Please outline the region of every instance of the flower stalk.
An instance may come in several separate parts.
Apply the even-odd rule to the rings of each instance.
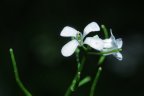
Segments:
[[[102,67],[99,67],[95,77],[91,87],[90,94],[90,96],[94,96],[95,91],[97,83],[98,83],[99,78],[102,71]]]
[[[90,92],[90,96],[94,96],[96,87],[100,76],[102,71],[102,67],[101,66],[103,63],[105,59],[105,56],[101,55],[101,56],[98,62],[99,67],[97,72],[96,73],[94,80],[92,84]]]
[[[16,81],[21,90],[24,92],[25,96],[32,96],[32,95],[25,87],[20,79],[17,67],[15,58],[14,53],[12,48],[9,49],[12,62],[14,72],[15,78]]]
[[[72,93],[79,87],[80,77],[84,64],[86,59],[85,56],[83,56],[81,61],[80,63],[79,56],[79,51],[80,53],[79,49],[77,49],[76,54],[76,59],[78,68],[75,76],[74,75],[74,79],[73,79],[71,84],[67,90],[65,94],[65,96],[71,96]]]
[[[107,27],[106,29],[105,25],[101,25],[101,27],[103,30],[105,38],[106,40],[109,36],[108,35]]]
[[[101,55],[110,54],[122,51],[122,49],[115,49],[110,51],[104,52],[88,52],[88,54],[93,55]]]
[[[63,56],[67,57],[71,56],[74,52],[76,53],[77,69],[76,75],[75,76],[71,84],[67,90],[65,96],[71,96],[72,92],[74,92],[77,88],[86,83],[90,81],[91,79],[89,76],[80,81],[81,77],[81,72],[83,68],[85,60],[85,56],[84,55],[82,61],[80,61],[79,55],[80,51],[79,47],[83,48],[83,50],[87,53],[85,54],[96,55],[100,55],[100,58],[98,62],[98,69],[97,71],[90,90],[90,96],[94,96],[95,90],[99,79],[102,71],[102,65],[107,55],[112,55],[118,59],[118,60],[122,60],[123,58],[122,54],[119,52],[123,50],[122,49],[123,42],[121,38],[116,39],[113,34],[111,28],[110,31],[111,37],[109,37],[108,31],[105,25],[101,25],[101,27],[103,31],[105,39],[101,39],[98,35],[96,35],[92,37],[86,37],[89,33],[93,32],[100,31],[100,28],[96,22],[90,22],[84,29],[83,34],[78,31],[77,30],[73,28],[68,26],[64,27],[60,34],[63,37],[72,37],[72,40],[67,43],[62,47],[61,52]],[[95,50],[99,51],[97,52],[93,52],[89,51],[93,48]],[[87,47],[84,46],[87,45]]]

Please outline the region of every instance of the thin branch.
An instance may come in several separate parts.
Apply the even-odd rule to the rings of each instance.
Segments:
[[[17,67],[15,58],[14,53],[12,48],[10,48],[9,52],[10,50],[10,54],[12,62],[14,73],[16,81],[18,85],[24,93],[25,95],[26,96],[32,96],[32,95],[25,87],[21,81],[19,77],[19,75]]]

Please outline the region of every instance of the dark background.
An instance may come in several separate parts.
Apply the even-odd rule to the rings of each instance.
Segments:
[[[0,96],[24,96],[22,92],[16,84],[12,68],[9,52],[9,48],[13,48],[14,50],[21,80],[34,96],[63,96],[73,77],[75,73],[76,69],[76,64],[74,55],[70,57],[66,58],[61,55],[60,51],[63,45],[68,42],[71,38],[64,38],[59,35],[63,27],[68,25],[73,27],[80,31],[83,31],[83,28],[89,23],[93,21],[97,22],[99,25],[104,24],[109,28],[113,28],[113,33],[117,38],[122,37],[124,43],[122,52],[123,56],[123,61],[117,61],[113,56],[108,56],[103,66],[103,71],[101,76],[97,87],[96,94],[98,96],[144,96],[144,70],[143,59],[144,53],[143,49],[144,45],[143,41],[144,41],[143,37],[144,27],[143,2],[119,2],[117,1],[108,3],[104,1],[92,0],[85,1],[71,0],[34,0],[36,1],[28,0],[5,0],[0,2]],[[89,75],[94,77],[95,73],[97,69],[97,64],[98,56],[88,56],[84,69],[83,74],[84,76]],[[90,90],[91,82],[79,88],[73,96],[88,96]]]

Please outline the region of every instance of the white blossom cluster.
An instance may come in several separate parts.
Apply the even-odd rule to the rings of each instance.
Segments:
[[[83,34],[75,29],[71,27],[68,26],[64,27],[60,34],[60,36],[65,37],[72,37],[73,39],[63,46],[61,50],[62,55],[66,57],[71,56],[79,46],[84,46],[84,44],[86,44],[92,48],[98,51],[103,52],[109,52],[113,50],[120,49],[122,48],[123,42],[121,38],[117,39],[116,40],[113,34],[111,29],[110,31],[111,35],[111,37],[107,39],[102,39],[97,35],[96,35],[92,37],[86,37],[89,33],[93,32],[97,32],[101,30],[100,29],[99,25],[95,22],[91,22],[91,23],[87,25],[84,29]],[[111,55],[115,56],[118,60],[122,60],[122,58],[123,58],[121,53],[119,52],[111,52],[113,53],[102,54],[105,55]]]

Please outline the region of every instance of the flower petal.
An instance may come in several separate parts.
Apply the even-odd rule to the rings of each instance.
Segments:
[[[110,29],[111,34],[111,38],[113,42],[113,45],[117,47],[117,48],[121,48],[123,44],[122,39],[121,38],[117,39],[116,40],[112,32],[112,29]]]
[[[73,39],[75,40],[72,40],[63,46],[61,50],[62,55],[66,57],[71,56],[75,51],[79,44],[77,40]]]
[[[100,51],[101,50],[103,49],[104,43],[103,45],[103,40],[98,37],[99,38],[91,37],[87,37],[84,42],[84,44],[86,44],[95,49]]]
[[[111,38],[103,40],[104,44],[104,48],[112,48],[113,46],[113,42]]]
[[[76,36],[78,32],[77,30],[71,27],[67,26],[65,27],[64,27],[60,34],[60,36],[65,37],[76,37]]]
[[[110,37],[114,42],[115,40],[115,38],[112,32],[112,29],[110,29],[111,37]]]
[[[123,58],[122,54],[119,52],[115,53],[113,53],[113,56],[117,58],[118,60],[122,60]]]
[[[92,22],[88,24],[84,29],[83,37],[84,37],[91,32],[98,31],[100,31],[100,29],[99,25],[95,22]]]
[[[120,48],[122,47],[123,43],[122,38],[118,38],[120,39],[116,39],[117,47]]]
[[[100,51],[105,52],[109,52],[113,50],[110,48],[105,48],[107,49],[103,49]],[[115,54],[113,53],[105,53],[107,54],[102,54],[106,56],[108,55]]]

